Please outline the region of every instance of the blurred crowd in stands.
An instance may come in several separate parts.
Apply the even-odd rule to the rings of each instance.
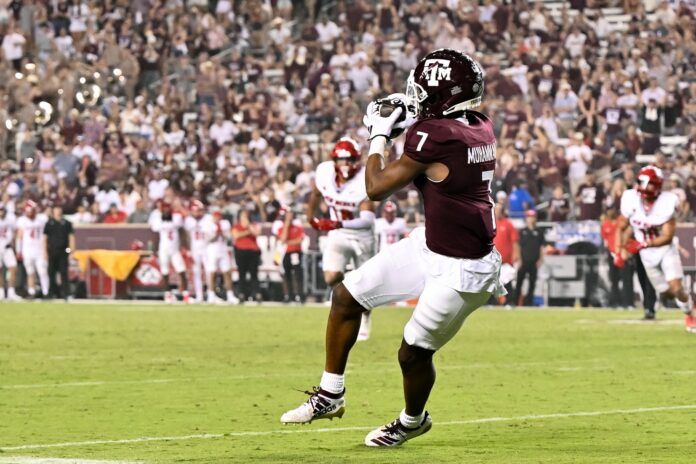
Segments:
[[[605,209],[616,205],[622,191],[634,183],[637,162],[651,160],[665,171],[669,186],[684,199],[681,219],[692,219],[696,210],[696,27],[694,0],[573,0],[564,2],[417,0],[170,0],[5,0],[0,2],[0,172],[0,200],[10,211],[29,198],[45,206],[59,204],[75,223],[144,223],[161,198],[183,211],[194,198],[232,215],[247,209],[253,221],[274,221],[282,204],[301,211],[313,184],[314,169],[341,135],[365,141],[362,117],[366,104],[375,97],[403,91],[408,73],[425,53],[438,47],[458,48],[476,57],[486,72],[486,91],[481,111],[493,117],[499,138],[495,196],[513,218],[523,218],[527,210],[538,209],[541,220],[598,219]],[[402,214],[410,222],[420,222],[422,208],[417,191],[407,189],[396,196]]]

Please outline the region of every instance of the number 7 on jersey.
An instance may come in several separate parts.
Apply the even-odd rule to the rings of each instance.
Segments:
[[[488,188],[489,196],[492,192],[492,183],[494,175],[494,170],[482,171],[482,182],[488,182]],[[492,208],[491,212],[492,216],[492,221],[493,229],[496,230],[495,207],[495,202],[491,195],[490,197]]]

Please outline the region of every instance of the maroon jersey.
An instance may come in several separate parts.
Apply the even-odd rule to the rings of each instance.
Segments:
[[[494,203],[490,195],[496,159],[496,143],[491,120],[484,115],[474,111],[466,111],[466,118],[452,119],[428,119],[420,120],[410,127],[406,135],[405,154],[416,161],[424,164],[441,163],[449,168],[449,175],[440,182],[432,182],[422,173],[413,182],[422,194],[424,202],[427,246],[433,251],[446,256],[478,260],[491,252],[496,231],[493,209]]]

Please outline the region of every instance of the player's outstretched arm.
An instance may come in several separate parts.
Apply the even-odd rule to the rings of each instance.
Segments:
[[[321,197],[321,193],[315,184],[312,190],[307,204],[306,213],[307,220],[310,221],[314,218],[315,212],[318,206]]]
[[[617,219],[616,235],[615,240],[615,246],[616,252],[620,254],[623,259],[627,259],[629,255],[625,250],[625,245],[628,240],[632,234],[632,229],[629,225],[628,219],[625,216],[621,215]]]
[[[671,219],[671,220],[662,225],[659,236],[655,237],[654,239],[648,240],[647,246],[652,247],[658,247],[670,244],[673,240],[675,234],[676,228],[676,219]]]
[[[375,201],[379,201],[385,199],[395,192],[412,182],[416,177],[427,169],[428,165],[418,162],[407,156],[402,156],[397,160],[383,167],[383,149],[381,154],[380,152],[371,153],[368,159],[366,167],[366,189],[369,199]]]

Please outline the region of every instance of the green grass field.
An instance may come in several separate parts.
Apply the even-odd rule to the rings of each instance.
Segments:
[[[662,313],[659,323],[629,323],[641,317],[637,312],[615,312],[604,310],[480,310],[471,317],[458,336],[435,357],[439,376],[428,407],[434,419],[433,431],[397,449],[367,449],[362,443],[366,431],[393,419],[403,406],[396,353],[410,309],[390,308],[375,312],[372,339],[354,348],[347,377],[347,412],[342,420],[321,421],[305,426],[283,427],[278,416],[306,398],[299,390],[317,383],[322,370],[326,308],[236,307],[36,303],[32,304],[0,304],[0,463],[12,462],[18,456],[171,463],[180,462],[221,463],[253,462],[354,463],[696,463],[696,336],[685,333],[678,312]]]

